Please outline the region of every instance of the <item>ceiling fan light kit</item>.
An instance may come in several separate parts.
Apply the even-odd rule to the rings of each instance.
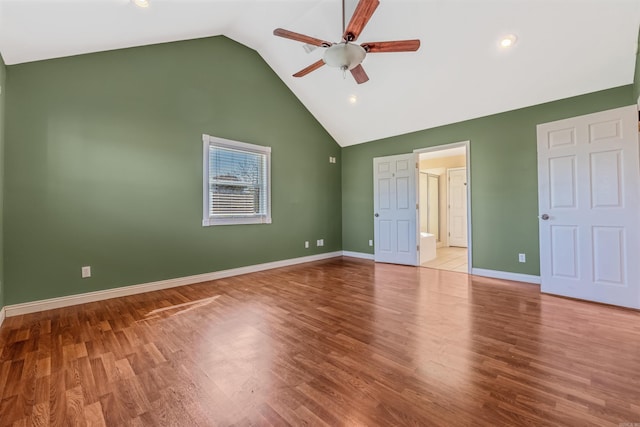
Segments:
[[[350,70],[361,64],[366,55],[365,49],[359,45],[345,42],[332,45],[331,47],[327,48],[323,56],[323,60],[325,64],[331,67],[336,67],[342,70]]]
[[[369,79],[361,64],[368,53],[399,52],[417,51],[420,46],[420,41],[416,39],[378,42],[369,42],[359,45],[351,42],[356,40],[373,14],[379,4],[379,0],[360,0],[347,27],[343,32],[342,41],[338,43],[333,43],[280,28],[273,31],[274,35],[326,49],[322,59],[292,75],[296,77],[302,77],[326,64],[331,67],[339,68],[343,71],[349,70],[357,83],[361,84],[369,80]],[[344,1],[343,3],[343,17],[344,15]]]

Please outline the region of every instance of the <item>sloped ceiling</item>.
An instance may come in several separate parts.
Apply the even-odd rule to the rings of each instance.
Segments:
[[[358,42],[419,38],[423,44],[416,53],[368,54],[363,63],[371,81],[360,85],[337,69],[324,67],[302,78],[293,78],[291,74],[322,58],[322,48],[307,54],[301,43],[273,36],[273,29],[280,27],[335,42],[340,41],[341,25],[341,0],[150,0],[150,7],[141,10],[128,0],[0,0],[0,52],[8,65],[106,50],[217,35],[224,35],[256,50],[341,146],[347,146],[632,83],[640,17],[640,0],[383,0],[360,37]],[[514,33],[519,39],[513,48],[506,50],[499,47],[500,37]],[[347,16],[355,6],[356,0],[347,0]]]

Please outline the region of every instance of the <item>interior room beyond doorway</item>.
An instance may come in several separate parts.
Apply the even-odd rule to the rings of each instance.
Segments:
[[[419,228],[420,266],[467,273],[469,269],[468,261],[467,198],[467,145],[460,145],[455,147],[419,153],[419,178],[418,182]]]

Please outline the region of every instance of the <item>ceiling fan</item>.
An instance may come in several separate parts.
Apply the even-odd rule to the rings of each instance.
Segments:
[[[360,0],[348,25],[344,29],[344,0],[342,3],[343,25],[342,41],[338,43],[333,43],[302,34],[279,28],[272,33],[277,36],[294,40],[311,45],[326,48],[322,59],[299,71],[292,76],[301,77],[325,65],[339,68],[345,72],[349,70],[358,84],[366,83],[369,79],[361,64],[367,53],[400,52],[416,51],[420,46],[420,39],[374,42],[367,42],[359,45],[354,43],[380,3],[379,0]]]

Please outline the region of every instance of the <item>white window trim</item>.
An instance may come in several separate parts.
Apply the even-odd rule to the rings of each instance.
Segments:
[[[245,224],[272,224],[271,209],[271,147],[262,146],[202,134],[203,146],[203,217],[202,226]],[[266,175],[266,181],[267,198],[266,202],[267,212],[266,216],[223,218],[210,217],[209,214],[209,148],[212,143],[219,147],[248,151],[268,155]]]

